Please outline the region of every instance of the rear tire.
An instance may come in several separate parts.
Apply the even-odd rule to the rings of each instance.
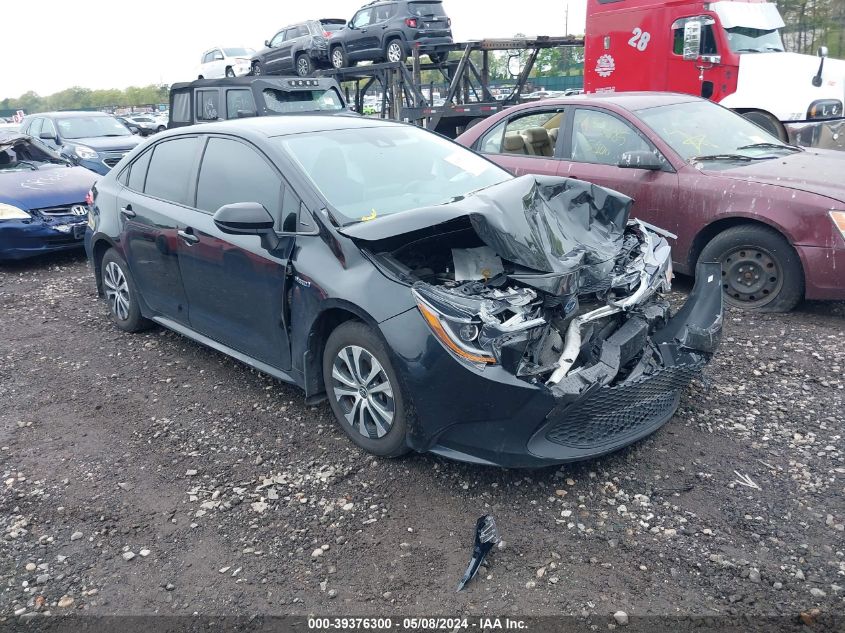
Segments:
[[[338,69],[344,68],[349,66],[348,56],[346,54],[342,46],[336,46],[331,50],[330,57],[330,61],[333,68]]]
[[[428,55],[430,60],[433,64],[440,64],[444,62],[448,59],[449,53],[431,53]]]
[[[804,294],[804,274],[798,255],[786,239],[775,230],[765,227],[745,224],[729,228],[715,236],[704,248],[699,257],[699,262],[720,262],[722,266],[722,286],[726,303],[736,307],[763,312],[788,312],[800,302]]]
[[[788,142],[788,137],[782,124],[772,115],[765,112],[758,111],[742,112],[742,116],[765,130],[783,142]]]
[[[301,53],[296,59],[295,65],[297,74],[300,77],[310,77],[314,71],[314,65],[310,58],[307,54]]]
[[[126,262],[115,249],[111,248],[105,253],[100,266],[102,284],[112,319],[119,329],[128,332],[138,332],[149,328],[154,324],[141,315],[138,292]]]
[[[327,340],[323,356],[323,378],[330,406],[342,429],[357,446],[370,453],[382,457],[397,457],[408,452],[406,398],[385,346],[371,328],[358,321],[348,321],[335,328]]]

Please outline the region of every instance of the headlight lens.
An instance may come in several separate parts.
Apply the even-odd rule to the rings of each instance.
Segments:
[[[845,211],[830,211],[829,215],[842,236],[845,240]]]
[[[80,158],[88,160],[95,159],[98,157],[98,153],[91,148],[83,145],[77,145],[74,149],[75,154]]]
[[[835,99],[824,99],[813,101],[807,113],[808,120],[819,120],[835,118],[842,116],[843,110],[843,102]]]
[[[496,364],[496,359],[487,352],[477,346],[477,340],[480,330],[479,324],[467,319],[461,320],[448,318],[439,312],[415,292],[414,295],[419,309],[424,319],[436,337],[447,349],[460,358],[474,363],[489,364]]]
[[[0,220],[30,219],[32,217],[27,212],[15,206],[3,203],[0,203]]]

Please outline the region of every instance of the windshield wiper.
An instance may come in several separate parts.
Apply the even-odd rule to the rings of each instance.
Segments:
[[[802,148],[792,145],[780,143],[762,142],[739,146],[737,150],[757,148],[763,148],[780,149],[798,152],[804,151]]]
[[[105,137],[116,137],[125,136],[124,134],[120,134],[114,133],[116,134],[108,134],[102,135]]]
[[[722,154],[718,154],[693,157],[689,162],[721,161],[732,161],[749,162],[753,161],[771,159],[776,157],[770,156],[752,157],[740,154],[724,153]]]
[[[23,160],[19,160],[15,162],[18,164],[25,165],[26,165],[30,167],[33,171],[38,169],[37,165],[34,163],[29,161]]]
[[[735,53],[736,52],[750,52],[757,53],[764,52],[760,49],[756,48],[739,48],[741,49],[736,49]]]

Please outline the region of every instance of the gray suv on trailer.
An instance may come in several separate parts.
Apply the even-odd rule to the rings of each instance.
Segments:
[[[417,46],[452,44],[451,21],[444,11],[441,0],[376,0],[357,11],[345,28],[334,34],[329,42],[331,63],[334,68],[353,66],[360,61],[382,61],[395,62],[404,61],[410,53],[411,48]],[[448,53],[430,52],[429,56],[434,63],[444,61]]]

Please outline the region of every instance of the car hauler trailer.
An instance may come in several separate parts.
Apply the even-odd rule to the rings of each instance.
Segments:
[[[522,94],[540,52],[545,49],[561,47],[584,47],[583,38],[542,36],[533,38],[488,39],[463,43],[417,46],[411,50],[411,65],[400,62],[389,62],[319,71],[316,76],[331,77],[344,87],[347,100],[359,112],[363,113],[366,97],[376,92],[382,94],[376,114],[382,117],[411,122],[453,138],[473,123],[512,105],[522,102]],[[494,98],[489,84],[490,54],[494,51],[510,51],[510,57],[521,57],[523,61],[513,80],[514,88],[501,99]],[[442,104],[435,105],[431,84],[422,84],[421,72],[425,70],[437,71],[447,85]],[[430,54],[441,62],[423,63],[421,58]],[[448,54],[460,50],[461,55],[451,59]]]
[[[823,46],[818,57],[786,52],[779,31],[785,25],[774,3],[757,0],[719,0],[711,3],[698,0],[588,0],[585,46],[585,91],[672,91],[703,96],[741,113],[782,140],[807,146],[845,149],[845,116],[842,109],[845,96],[845,61],[828,58]]]

